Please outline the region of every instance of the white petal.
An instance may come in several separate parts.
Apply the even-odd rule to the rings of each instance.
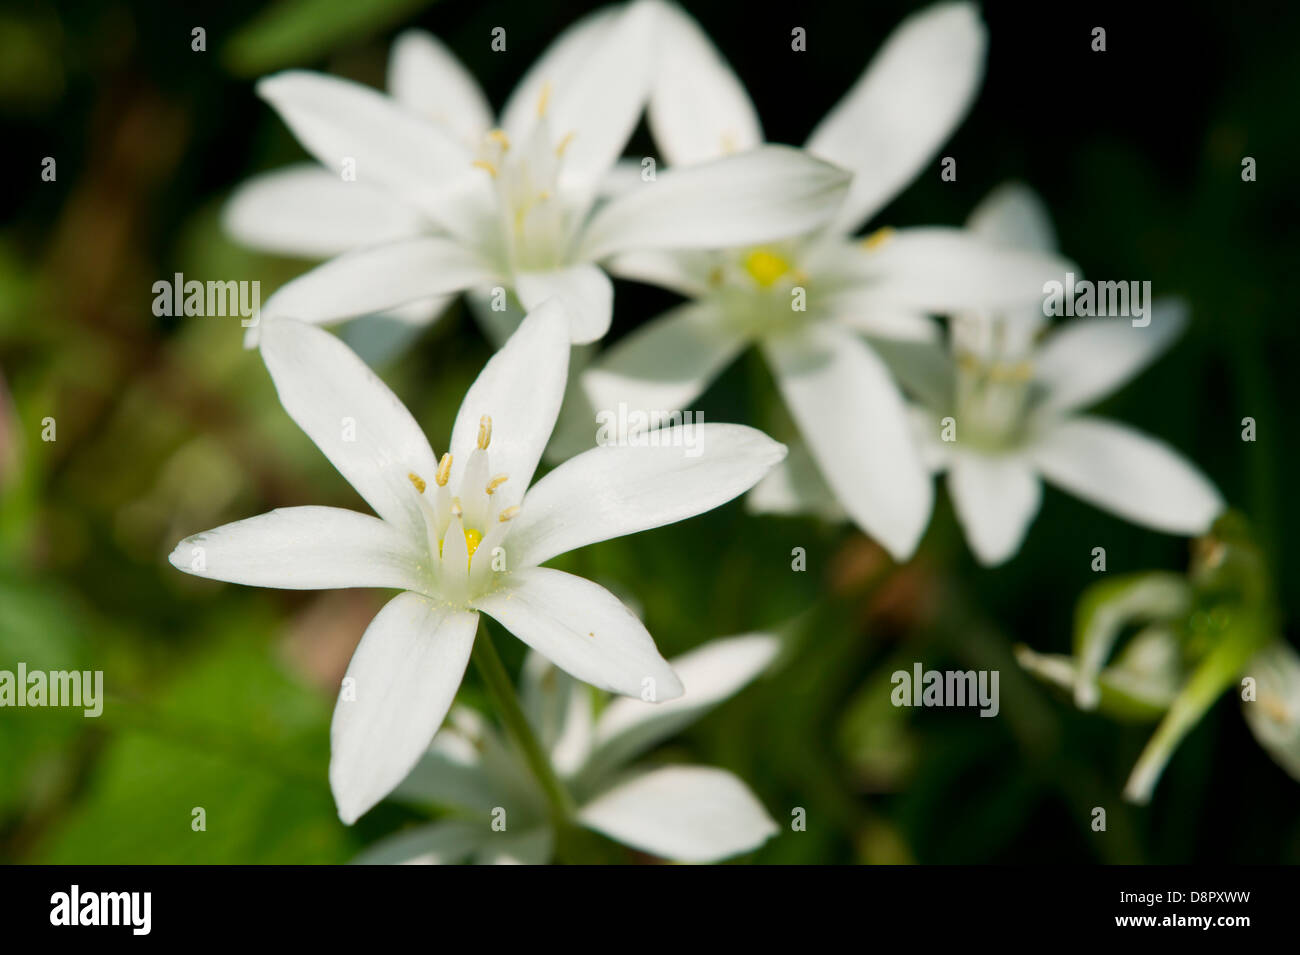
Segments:
[[[849,174],[798,149],[784,146],[763,146],[747,152],[693,166],[668,170],[646,187],[612,199],[592,216],[580,245],[580,257],[598,259],[621,252],[648,249],[708,249],[762,243],[805,233],[824,223],[841,204],[849,183]]]
[[[492,111],[478,83],[445,44],[425,31],[413,29],[400,34],[394,42],[390,56],[387,86],[392,96],[411,111],[450,129],[461,142],[471,145],[487,133],[492,123]]]
[[[674,291],[687,298],[702,298],[710,292],[710,274],[717,264],[714,255],[696,250],[642,250],[613,256],[603,263],[607,272],[613,276],[659,286]]]
[[[609,277],[598,267],[589,263],[547,272],[518,273],[515,277],[516,291],[521,302],[527,310],[531,311],[553,296],[560,301],[570,321],[570,339],[575,344],[589,343],[603,337],[610,325],[613,303],[613,287]]]
[[[962,453],[955,456],[949,472],[948,486],[959,519],[972,550],[981,563],[992,566],[1003,563],[1017,552],[1041,503],[1041,485],[1029,462],[1013,456],[995,457],[972,453]]]
[[[174,567],[197,576],[247,585],[291,589],[328,589],[358,587],[377,587],[418,590],[423,586],[418,569],[420,554],[395,527],[374,517],[341,508],[304,506],[283,508],[188,537],[177,545],[169,558]]]
[[[777,832],[778,828],[743,782],[728,772],[716,768],[676,766],[651,771],[632,778],[601,795],[580,810],[578,819],[585,825],[629,846],[669,859],[691,862],[715,862],[758,847]]]
[[[708,300],[684,304],[646,323],[605,352],[583,377],[583,388],[597,413],[616,414],[621,403],[631,410],[670,412],[686,408],[737,355],[746,343],[745,337],[727,325],[719,303]]]
[[[452,488],[457,486],[477,442],[482,416],[493,419],[488,459],[494,474],[506,474],[509,480],[496,491],[504,507],[518,502],[528,487],[554,426],[566,385],[569,350],[569,323],[561,304],[551,300],[530,313],[504,346],[491,358],[468,391],[455,419],[450,448],[453,455]]]
[[[360,182],[348,182],[315,164],[299,164],[250,178],[237,188],[221,211],[224,230],[241,244],[274,254],[310,258],[327,257],[367,245],[386,243],[418,234],[428,228],[424,220],[410,208],[395,200],[389,193]]]
[[[702,717],[705,713],[749,684],[771,663],[780,648],[779,639],[769,634],[756,633],[714,640],[669,662],[686,688],[682,697],[665,703],[653,704],[629,697],[613,699],[604,709],[595,727],[595,747],[588,765],[596,774],[625,764]],[[589,782],[597,777],[587,776]]]
[[[605,33],[613,26],[621,12],[619,6],[609,5],[588,14],[564,30],[533,64],[510,95],[501,114],[501,125],[513,140],[522,142],[538,116],[540,106],[551,99],[557,90],[573,85],[575,76],[600,46]]]
[[[1012,247],[1030,250],[1052,251],[1057,247],[1055,232],[1047,209],[1034,191],[1019,183],[1006,183],[991,192],[972,213],[967,221],[967,228],[984,238]]]
[[[696,21],[674,2],[660,6],[661,53],[655,74],[647,117],[655,142],[669,164],[675,166],[692,164],[747,150],[763,143],[760,121],[745,88]]]
[[[336,329],[336,334],[372,368],[381,368],[406,351],[424,331],[442,317],[454,296],[433,296],[380,312],[346,321]]]
[[[1042,407],[1055,412],[1074,410],[1100,400],[1134,377],[1172,344],[1185,327],[1187,311],[1183,302],[1163,300],[1153,307],[1148,326],[1134,326],[1130,319],[1108,318],[1089,318],[1072,320],[1051,335],[1035,358],[1035,374],[1046,390]]]
[[[496,275],[463,245],[446,237],[423,236],[347,253],[318,266],[281,287],[261,307],[262,324],[282,318],[317,324],[388,310],[422,299],[492,282]]]
[[[956,370],[950,349],[935,343],[877,339],[872,345],[905,391],[921,402],[931,411],[946,415],[953,411]],[[935,436],[940,434],[936,425]]]
[[[639,434],[617,445],[598,446],[557,467],[529,490],[506,544],[511,567],[529,567],[581,546],[673,523],[713,509],[748,490],[785,455],[785,447],[756,430],[742,425],[698,423]]]
[[[341,819],[349,825],[382,799],[407,776],[435,735],[455,696],[469,658],[478,623],[478,614],[442,606],[420,595],[407,592],[396,597],[383,608],[365,632],[344,677],[351,681],[337,702],[331,727],[330,781]]]
[[[374,89],[337,77],[295,69],[266,77],[257,83],[257,93],[274,107],[302,145],[335,174],[355,176],[356,181],[384,188],[417,202],[426,211],[436,215],[442,197],[458,193],[477,177],[469,150],[457,143],[451,134],[400,106],[396,101]]]
[[[428,481],[438,465],[425,436],[403,404],[347,346],[325,330],[286,320],[264,323],[262,354],[285,410],[378,514],[416,540],[423,540],[425,524],[408,474],[415,473]]]
[[[530,651],[525,660],[520,679],[521,705],[533,728],[542,747],[548,752],[553,766],[562,777],[568,777],[585,763],[590,752],[594,725],[593,697],[588,687],[553,665],[546,657],[535,651]]]
[[[532,567],[510,573],[498,590],[477,599],[475,607],[493,617],[518,637],[575,678],[612,692],[666,701],[681,695],[682,686],[639,619],[611,593],[587,579],[551,569]]]
[[[371,845],[350,863],[356,865],[444,865],[461,863],[476,851],[492,834],[488,820],[468,820],[455,819],[408,828]]]
[[[773,340],[765,347],[779,387],[822,474],[854,521],[883,545],[898,560],[906,559],[915,550],[929,517],[933,495],[932,483],[921,461],[910,430],[902,397],[880,358],[857,336],[835,327],[823,327],[800,339]]]
[[[829,295],[821,307],[838,324],[871,337],[910,342],[937,343],[941,341],[940,326],[924,311],[882,303],[870,294],[863,295],[855,289]]]
[[[1045,478],[1080,498],[1138,524],[1171,533],[1190,535],[1203,534],[1224,506],[1218,491],[1199,470],[1166,444],[1119,424],[1089,417],[1077,417],[1062,422],[1047,431],[1027,450]]]
[[[855,171],[851,194],[835,224],[841,232],[853,232],[919,174],[959,124],[974,99],[983,75],[987,36],[975,5],[963,3],[933,6],[908,18],[892,33],[859,80],[814,130],[806,147],[816,154]]]
[[[897,230],[875,248],[863,249],[854,266],[859,280],[865,286],[857,300],[943,313],[980,309],[996,310],[1043,303],[1045,283],[1060,280],[1074,266],[1067,260],[1049,253],[1011,249],[964,230],[940,227],[928,227]]]
[[[466,809],[489,812],[496,806],[505,805],[510,795],[510,787],[499,780],[487,765],[479,746],[501,745],[490,730],[483,735],[493,737],[490,743],[476,738],[472,741],[456,731],[457,709],[453,707],[447,724],[435,737],[412,770],[390,794],[390,799],[416,805],[423,808]]]
[[[560,172],[562,189],[593,198],[603,177],[619,158],[637,123],[648,97],[656,42],[657,18],[653,3],[632,3],[625,6],[571,72],[552,85],[546,116],[557,142],[566,142]]]

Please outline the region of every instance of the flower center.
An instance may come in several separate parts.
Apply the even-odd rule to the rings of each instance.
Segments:
[[[743,263],[744,269],[757,285],[767,290],[783,277],[792,271],[792,265],[786,258],[769,249],[759,248],[746,253]]]
[[[1032,394],[1033,366],[1028,360],[1004,361],[979,359],[973,353],[961,352],[957,358],[956,414],[962,442],[991,450],[999,449],[1015,443],[1022,435]]]
[[[463,602],[488,588],[496,574],[506,569],[501,548],[509,529],[509,523],[519,512],[518,506],[502,507],[497,490],[509,480],[506,474],[491,475],[488,449],[492,434],[492,418],[484,414],[480,421],[477,444],[460,476],[456,494],[450,487],[453,458],[450,452],[443,456],[434,477],[432,491],[423,477],[412,472],[407,475],[419,498],[420,508],[425,520],[430,566],[430,588],[439,596],[453,602]],[[481,550],[487,555],[475,561],[475,557]]]

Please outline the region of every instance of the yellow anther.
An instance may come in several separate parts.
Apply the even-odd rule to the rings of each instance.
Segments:
[[[488,495],[492,495],[498,487],[508,480],[508,476],[503,473],[492,478],[486,487],[486,492]]]
[[[440,486],[446,486],[448,482],[453,460],[452,453],[446,452],[441,459],[435,477],[436,483]]]
[[[862,246],[869,251],[873,251],[881,247],[893,237],[895,230],[891,227],[886,226],[879,229],[869,235],[862,240]]]
[[[551,85],[549,79],[543,83],[537,106],[537,114],[539,118],[545,116],[549,103],[551,92]]]
[[[516,505],[505,508],[500,512],[498,520],[501,522],[506,522],[514,518],[520,512],[520,507]]]
[[[498,175],[495,165],[488,161],[483,159],[477,159],[471,162],[471,166],[485,170],[491,176],[494,178]]]
[[[498,128],[490,131],[487,135],[488,139],[500,145],[503,151],[510,149],[510,141],[508,136],[504,130]]]
[[[791,270],[791,265],[785,258],[767,249],[755,249],[746,255],[744,261],[744,268],[760,287],[769,288]]]
[[[477,443],[478,448],[483,449],[487,449],[490,443],[492,434],[492,418],[488,415],[482,415],[480,419]]]
[[[408,478],[420,494],[424,494],[426,487],[426,482],[418,475],[413,472],[408,472]]]
[[[549,201],[552,197],[552,193],[548,190],[544,190],[537,194],[537,201],[542,202]]]
[[[477,530],[468,527],[464,532],[467,548],[469,558],[472,558],[481,542],[483,537],[482,533]]]
[[[562,157],[570,144],[576,135],[574,131],[570,131],[561,139],[555,150],[556,157]]]

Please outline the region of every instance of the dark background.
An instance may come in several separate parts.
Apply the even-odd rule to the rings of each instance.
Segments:
[[[263,295],[307,265],[242,252],[220,235],[216,213],[231,188],[251,174],[302,158],[301,150],[250,87],[257,74],[300,64],[382,86],[389,41],[409,24],[430,29],[457,51],[498,108],[525,68],[589,4],[387,2],[331,5],[315,0],[274,10],[257,4],[27,3],[0,13],[0,92],[9,187],[0,203],[0,664],[103,667],[115,703],[99,722],[47,712],[0,715],[0,858],[73,862],[340,861],[411,817],[384,806],[347,831],[335,819],[325,779],[331,688],[381,595],[275,593],[196,582],[168,568],[164,557],[180,536],[282,504],[356,502],[280,409],[259,363],[228,326],[153,317],[151,283],[173,275],[262,279]],[[943,492],[920,556],[900,571],[853,531],[804,520],[748,518],[738,503],[682,526],[586,549],[565,566],[623,585],[668,656],[720,635],[800,621],[801,643],[789,664],[668,747],[667,755],[734,768],[780,821],[805,806],[810,830],[781,836],[753,856],[756,861],[1085,862],[1300,861],[1297,785],[1259,749],[1231,698],[1222,700],[1177,752],[1149,808],[1124,806],[1118,793],[1150,729],[1076,713],[1066,701],[1018,674],[1009,646],[1066,653],[1077,595],[1092,582],[1090,549],[1105,545],[1111,573],[1186,566],[1186,541],[1141,530],[1050,489],[1021,554],[998,570],[979,569],[962,543]],[[1192,304],[1190,332],[1166,357],[1096,410],[1160,436],[1198,463],[1251,522],[1272,566],[1291,643],[1300,614],[1296,540],[1297,332],[1287,280],[1297,272],[1297,7],[1287,4],[1100,5],[1087,8],[994,3],[983,8],[991,39],[986,80],[967,120],[940,154],[957,157],[958,181],[940,182],[937,160],[874,224],[959,224],[990,189],[1012,177],[1034,186],[1052,210],[1062,249],[1092,275],[1151,280],[1157,295],[1180,294]],[[770,141],[800,144],[914,4],[771,4],[741,1],[689,5],[750,90]],[[441,445],[460,395],[490,352],[475,325],[457,309],[385,374]],[[970,711],[905,711],[883,705],[890,671],[919,659],[930,669],[959,664],[1002,669],[1003,719],[981,721]],[[748,355],[699,402],[707,417],[787,429],[761,361]],[[619,282],[612,340],[673,302],[668,293]],[[190,833],[190,806],[208,807],[210,831]],[[1091,806],[1108,808],[1108,833],[1089,830]],[[38,442],[43,416],[58,418],[58,442]],[[492,27],[507,27],[508,53],[489,51]],[[809,571],[790,573],[793,546],[808,548]],[[40,181],[41,157],[57,157],[58,181]],[[808,29],[807,53],[789,50],[794,25]],[[207,29],[208,52],[190,50],[191,27]],[[1258,442],[1240,441],[1242,417],[1257,419]],[[1107,29],[1107,52],[1090,50],[1092,27]],[[1242,157],[1257,159],[1257,182],[1241,181]],[[654,154],[643,126],[628,153]]]

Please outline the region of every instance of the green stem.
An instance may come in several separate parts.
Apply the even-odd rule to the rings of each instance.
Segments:
[[[542,748],[521,708],[512,683],[485,625],[481,623],[473,650],[474,663],[496,705],[507,732],[519,749],[546,796],[556,828],[564,827],[574,812],[574,805],[570,795],[556,774],[549,758]]]

